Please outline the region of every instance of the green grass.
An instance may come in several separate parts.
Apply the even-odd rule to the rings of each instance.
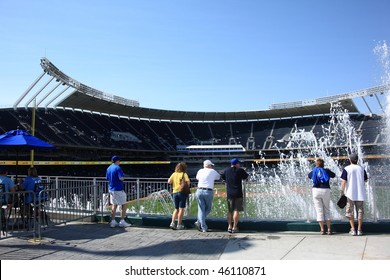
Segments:
[[[132,212],[138,213],[139,208],[141,210],[140,214],[151,214],[168,215],[172,214],[174,208],[173,204],[166,201],[158,200],[147,197],[140,200],[139,203],[136,201],[132,201],[128,203],[128,209]],[[212,210],[209,216],[214,217],[225,217],[227,212],[227,208],[226,197],[218,197],[214,196]],[[192,189],[192,194],[189,201],[189,207],[188,211],[190,216],[196,216],[198,211],[198,207],[197,200],[195,196],[196,189]],[[218,184],[214,186],[218,193],[225,193],[226,189],[224,184]]]
[[[313,220],[316,216],[311,193],[302,193],[303,188],[295,198],[295,200],[291,198],[291,194],[282,194],[273,195],[273,193],[268,193],[266,190],[260,191],[247,185],[249,192],[258,196],[246,197],[246,217],[255,219],[272,220],[294,219],[303,220],[309,219]],[[365,203],[365,218],[369,220],[373,220],[375,216],[381,219],[388,219],[390,216],[390,207],[388,203],[390,197],[389,188],[372,188],[372,200],[376,203]],[[148,198],[145,198],[139,201],[139,205],[136,201],[129,202],[128,207],[131,211],[138,214],[138,204],[141,209],[141,214],[171,215],[174,209],[173,202],[169,201],[165,203]],[[226,217],[227,211],[227,204],[225,196],[214,196],[212,210],[209,217]],[[340,195],[340,191],[335,188],[331,190],[331,200],[334,206],[332,216],[336,219],[344,219],[345,209],[340,209],[335,205]],[[186,215],[193,217],[197,217],[198,207],[197,200],[195,196],[196,189],[194,189],[190,198],[188,209],[186,211]],[[215,186],[218,194],[222,194],[226,192],[225,185],[219,184]],[[374,212],[374,204],[376,209]],[[377,210],[377,214],[373,213]]]

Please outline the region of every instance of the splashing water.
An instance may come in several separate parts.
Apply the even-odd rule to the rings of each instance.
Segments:
[[[333,171],[336,175],[336,179],[331,179],[332,197],[330,206],[333,219],[341,219],[344,213],[337,207],[336,203],[340,194],[340,177],[343,167],[337,158],[354,153],[358,153],[360,160],[363,156],[361,145],[361,136],[355,129],[347,111],[338,102],[331,105],[330,118],[328,124],[322,126],[322,136],[317,138],[314,132],[296,128],[289,136],[287,144],[283,147],[273,146],[279,150],[280,161],[275,168],[269,168],[263,160],[252,166],[250,183],[247,187],[247,217],[271,220],[279,220],[284,219],[291,220],[314,219],[316,215],[311,196],[311,181],[307,175],[313,167],[313,159],[318,158],[324,159],[325,167]],[[368,211],[371,211],[370,201],[372,196],[368,186]],[[369,166],[361,162],[367,171]]]
[[[382,67],[382,71],[381,80],[382,84],[386,85],[386,92],[384,92],[386,97],[385,118],[385,128],[386,142],[388,147],[390,144],[390,59],[389,48],[385,40],[383,42],[378,44],[374,49],[374,53],[378,56],[379,65]]]

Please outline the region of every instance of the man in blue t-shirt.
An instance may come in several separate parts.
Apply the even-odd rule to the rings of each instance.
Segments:
[[[16,190],[15,185],[12,181],[8,176],[8,169],[4,166],[0,166],[0,184],[2,185],[2,189],[1,191],[6,193],[13,192]],[[9,194],[4,194],[6,195],[1,195],[0,198],[1,205],[7,205],[7,211],[9,211],[12,207],[12,200]]]
[[[124,186],[123,182],[125,178],[124,179],[124,174],[122,170],[119,165],[120,165],[120,158],[117,156],[112,156],[112,164],[107,168],[106,175],[106,179],[108,180],[109,184],[108,188],[110,196],[110,200],[112,205],[112,219],[109,226],[113,228],[117,226],[122,227],[126,227],[130,226],[124,219],[126,213],[127,207],[127,199],[126,194],[124,191]],[[116,210],[118,205],[121,205],[121,218],[119,224],[115,219]]]

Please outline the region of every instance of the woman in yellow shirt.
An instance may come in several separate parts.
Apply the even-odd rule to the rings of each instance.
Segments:
[[[184,175],[184,179],[189,185],[190,183],[189,177],[186,172],[187,170],[187,166],[185,162],[180,162],[175,166],[175,171],[168,180],[168,184],[172,184],[173,192],[173,197],[175,209],[172,215],[172,220],[169,228],[180,230],[184,229],[184,225],[182,223],[183,216],[184,214],[184,210],[186,206],[188,195],[180,192],[180,182]],[[175,219],[179,219],[176,227],[175,223]]]

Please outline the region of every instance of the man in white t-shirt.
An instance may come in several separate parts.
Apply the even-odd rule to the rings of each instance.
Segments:
[[[204,168],[199,170],[197,173],[196,178],[198,181],[198,185],[196,195],[198,202],[198,218],[195,224],[196,228],[200,231],[205,232],[209,231],[205,220],[208,214],[210,213],[212,206],[214,190],[214,181],[220,179],[220,174],[213,169],[214,165],[210,160],[205,160],[203,163]]]
[[[342,183],[342,192],[347,198],[346,215],[349,219],[350,224],[351,228],[349,234],[353,236],[359,235],[359,236],[363,235],[362,227],[363,221],[363,215],[364,213],[363,204],[366,199],[366,195],[365,182],[368,178],[366,172],[363,167],[362,167],[357,164],[359,159],[357,154],[350,154],[349,159],[351,164],[349,166],[345,167],[341,175]],[[354,221],[354,209],[356,209],[357,216],[358,220],[358,228],[356,233]]]

